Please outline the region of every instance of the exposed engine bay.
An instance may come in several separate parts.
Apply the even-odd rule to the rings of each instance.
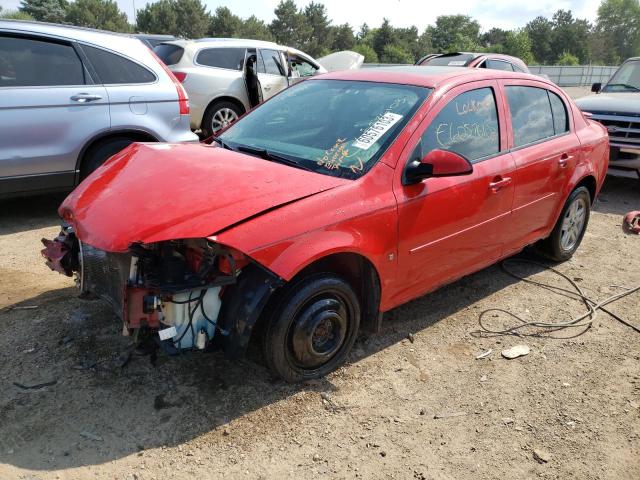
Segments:
[[[45,247],[42,251],[50,268],[68,276],[75,276],[82,296],[97,296],[108,302],[123,321],[123,333],[127,335],[152,333],[160,347],[169,354],[194,349],[202,350],[210,346],[217,335],[230,335],[218,322],[224,290],[236,282],[241,269],[249,263],[244,255],[207,239],[172,240],[153,244],[132,244],[126,253],[116,253],[100,250],[82,242],[75,236],[72,227],[65,225],[57,238],[53,240],[42,240]]]

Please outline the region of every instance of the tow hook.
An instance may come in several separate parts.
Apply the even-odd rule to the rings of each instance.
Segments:
[[[625,215],[623,221],[622,228],[625,233],[632,234],[636,234],[640,235],[640,211],[631,211]]]
[[[57,237],[53,240],[41,239],[41,241],[45,247],[41,252],[46,261],[46,265],[52,270],[70,277],[79,269],[78,260],[78,243],[71,226],[63,226],[61,231]]]

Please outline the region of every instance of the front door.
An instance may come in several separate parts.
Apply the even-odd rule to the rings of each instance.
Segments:
[[[403,169],[407,162],[422,157],[432,149],[451,150],[467,158],[474,166],[471,175],[441,178],[429,178],[416,185],[402,186],[397,182],[395,189],[399,211],[399,276],[402,280],[402,288],[395,294],[399,302],[415,297],[493,262],[501,256],[503,232],[508,228],[514,190],[513,185],[514,161],[506,150],[504,116],[500,93],[494,81],[484,81],[457,87],[443,96],[409,142],[398,164]]]
[[[267,99],[288,87],[288,80],[285,65],[280,51],[268,49],[260,49],[258,52],[258,78],[262,91],[263,101]]]
[[[109,128],[110,122],[108,96],[103,86],[94,84],[72,44],[67,42],[40,37],[17,36],[0,32],[0,177],[2,181],[0,193],[13,193],[17,191],[70,187],[74,183],[77,158],[81,148],[95,132]]]

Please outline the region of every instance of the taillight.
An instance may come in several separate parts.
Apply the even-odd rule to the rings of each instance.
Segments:
[[[172,72],[176,78],[180,83],[183,83],[185,80],[187,76],[187,73],[183,72]]]
[[[181,83],[186,77],[186,73],[178,72],[179,74],[184,75],[180,82],[174,74],[155,53],[156,52],[151,51],[151,53],[156,60],[161,66],[168,75],[174,84],[176,88],[178,96],[179,110],[180,115],[189,115],[190,111],[189,103],[187,94],[184,88]]]

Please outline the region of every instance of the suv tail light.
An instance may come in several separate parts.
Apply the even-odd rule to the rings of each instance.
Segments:
[[[184,82],[187,76],[187,73],[183,72],[173,72],[174,75],[179,82],[182,83]]]
[[[174,74],[155,53],[156,52],[151,51],[151,53],[156,60],[161,66],[168,75],[174,84],[176,88],[178,96],[179,110],[180,115],[190,115],[190,110],[189,103],[187,94],[184,88],[181,83],[186,77],[186,73],[178,72],[178,75],[182,76],[181,80],[179,81]]]

